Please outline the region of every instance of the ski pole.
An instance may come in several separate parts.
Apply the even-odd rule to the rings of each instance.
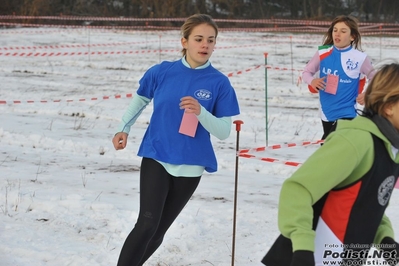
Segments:
[[[239,147],[239,134],[241,129],[241,125],[244,122],[240,120],[236,120],[233,122],[236,126],[237,137],[236,140],[236,151],[235,172],[235,180],[234,197],[234,201],[233,222],[233,226],[232,247],[232,258],[231,265],[234,266],[235,256],[235,241],[236,223],[236,219],[237,201],[237,197],[238,177],[238,167],[239,153],[238,155]]]

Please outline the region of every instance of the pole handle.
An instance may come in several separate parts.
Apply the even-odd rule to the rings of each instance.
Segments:
[[[237,132],[241,131],[241,126],[244,122],[241,120],[236,120],[233,122],[236,126],[236,131],[239,131]]]

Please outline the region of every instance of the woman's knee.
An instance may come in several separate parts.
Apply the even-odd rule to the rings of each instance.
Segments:
[[[159,222],[154,220],[154,219],[144,217],[144,218],[139,217],[139,218],[137,221],[134,229],[138,231],[141,234],[143,234],[151,237],[156,233]]]

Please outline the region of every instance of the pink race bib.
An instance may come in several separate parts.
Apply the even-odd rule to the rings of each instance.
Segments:
[[[184,113],[182,119],[181,124],[179,129],[179,133],[192,137],[196,136],[195,135],[198,124],[198,120],[195,114],[193,113]]]
[[[331,94],[335,95],[338,87],[339,78],[340,77],[335,75],[329,74],[328,73],[327,78],[326,87],[324,91]]]

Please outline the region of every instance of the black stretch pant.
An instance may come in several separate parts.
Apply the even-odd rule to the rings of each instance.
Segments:
[[[337,120],[332,122],[324,121],[322,119],[323,133],[322,140],[326,139],[329,134],[334,131],[337,125]],[[346,120],[351,120],[354,118],[341,118],[339,119]]]
[[[323,135],[321,139],[324,140],[328,136],[330,132],[334,130],[335,128],[336,121],[331,122],[323,121],[322,120],[323,131]]]
[[[140,174],[140,207],[138,219],[133,229],[126,239],[121,251],[117,266],[141,266],[156,250],[162,242],[165,234],[168,229],[189,200],[199,184],[201,177],[174,177],[167,173],[163,166],[153,159],[143,158],[142,160]]]

